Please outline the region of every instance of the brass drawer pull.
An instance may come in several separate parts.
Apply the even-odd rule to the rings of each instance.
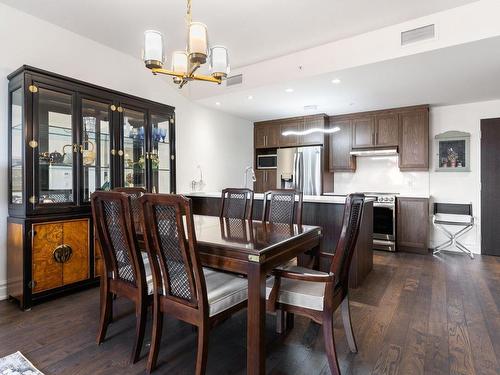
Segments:
[[[56,247],[53,252],[53,256],[54,260],[58,263],[65,263],[70,260],[71,257],[73,252],[72,248],[68,245],[67,244],[63,244]]]

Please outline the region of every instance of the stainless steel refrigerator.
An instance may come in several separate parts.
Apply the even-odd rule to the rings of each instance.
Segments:
[[[322,195],[322,183],[321,179],[322,169],[322,146],[312,146],[310,147],[303,147],[278,149],[277,156],[277,180],[276,187],[286,189],[295,189],[303,192],[304,195]]]

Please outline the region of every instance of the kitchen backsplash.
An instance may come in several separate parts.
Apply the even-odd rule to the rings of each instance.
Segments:
[[[345,194],[353,192],[392,192],[410,196],[429,196],[429,172],[400,172],[398,165],[398,156],[381,156],[379,157],[357,157],[357,170],[353,173],[341,172],[334,173],[334,192],[340,194]]]

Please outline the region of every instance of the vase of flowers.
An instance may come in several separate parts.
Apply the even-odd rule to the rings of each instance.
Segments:
[[[450,166],[450,167],[455,168],[456,166],[458,155],[459,154],[452,149],[454,148],[449,148],[447,152],[448,161]]]

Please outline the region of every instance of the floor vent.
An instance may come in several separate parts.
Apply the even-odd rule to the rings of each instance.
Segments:
[[[407,45],[421,41],[435,38],[435,24],[425,26],[414,29],[401,32],[401,45],[403,46]]]
[[[238,74],[227,78],[226,81],[226,86],[230,86],[242,84],[243,78],[242,74]]]

